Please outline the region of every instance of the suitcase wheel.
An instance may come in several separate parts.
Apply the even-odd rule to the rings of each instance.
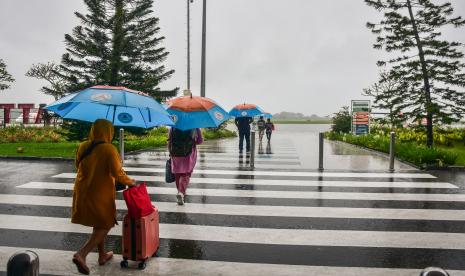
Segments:
[[[145,260],[141,262],[138,264],[138,269],[143,270],[146,268],[146,264]]]
[[[122,268],[128,268],[129,264],[128,266],[128,261],[126,260],[124,260],[120,262],[121,269]]]
[[[152,257],[158,257],[159,248],[156,248],[158,249],[154,252],[156,253],[153,253]]]

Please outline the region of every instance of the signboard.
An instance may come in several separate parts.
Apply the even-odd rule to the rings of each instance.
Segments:
[[[370,116],[370,100],[352,100],[351,103],[352,128],[352,133],[356,135],[361,135],[370,133],[369,132]]]

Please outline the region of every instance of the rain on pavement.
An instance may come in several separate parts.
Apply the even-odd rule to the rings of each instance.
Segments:
[[[164,167],[167,156],[166,149],[157,149],[126,156],[125,169],[135,180],[147,182],[151,199],[160,211],[160,229],[161,243],[158,257],[150,260],[145,271],[135,269],[123,270],[119,267],[120,255],[116,255],[112,262],[102,267],[97,265],[95,255],[87,257],[93,275],[364,275],[418,275],[422,267],[439,266],[452,271],[454,275],[465,275],[465,264],[462,260],[465,250],[465,197],[462,174],[421,172],[408,165],[396,162],[396,173],[388,173],[388,157],[347,145],[325,141],[325,171],[321,173],[316,170],[318,163],[318,132],[325,130],[328,126],[310,125],[278,125],[270,144],[258,142],[254,171],[249,168],[250,157],[238,155],[237,139],[210,141],[200,146],[199,159],[187,192],[186,205],[178,206],[175,202],[175,185],[164,183]],[[74,170],[72,162],[2,160],[0,166],[0,271],[5,271],[8,256],[19,250],[32,249],[40,255],[41,273],[51,275],[67,275],[78,274],[71,261],[72,253],[88,238],[89,228],[70,224],[70,211]],[[107,247],[119,254],[121,250],[121,225],[112,229],[107,240]],[[121,220],[126,208],[122,196],[117,194],[117,219]]]

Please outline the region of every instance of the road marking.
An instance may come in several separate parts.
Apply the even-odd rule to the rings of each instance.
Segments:
[[[375,200],[396,201],[429,201],[458,202],[465,202],[465,194],[421,194],[417,193],[413,194],[397,193],[366,193],[344,192],[324,192],[302,191],[271,191],[216,189],[204,189],[190,188],[187,195],[196,196],[209,196],[232,197],[263,198],[296,199],[344,200],[362,200],[371,201]],[[16,188],[35,189],[73,190],[74,184],[70,183],[40,182],[32,182],[20,185]],[[177,194],[177,189],[169,187],[147,187],[148,194],[154,194],[173,195]]]
[[[223,175],[237,175],[260,176],[270,176],[313,177],[346,177],[351,178],[355,177],[360,178],[428,178],[426,179],[437,178],[431,174],[415,173],[372,173],[352,172],[348,173],[344,172],[300,172],[278,171],[259,171],[257,170],[253,171],[231,170],[215,170],[195,169],[194,173],[202,174]],[[130,172],[145,172],[164,173],[166,168],[155,168],[133,167],[124,167],[124,170]]]
[[[244,163],[234,162],[202,162],[198,160],[197,163],[197,167],[229,167],[237,169],[239,167],[249,168],[248,163],[242,162]],[[280,169],[301,169],[303,166],[296,164],[255,164],[255,168]],[[125,165],[149,166],[151,165],[160,166],[165,166],[167,160],[149,161],[140,161],[126,160]]]
[[[405,188],[412,189],[410,188],[439,189],[459,189],[456,185],[444,182],[407,182],[403,181],[395,182],[381,182],[349,181],[306,180],[280,180],[258,179],[233,179],[211,178],[198,178],[192,177],[189,183],[202,184],[233,185],[246,185],[269,186],[293,186],[316,187],[342,187],[365,188]],[[149,176],[129,175],[130,177],[135,179],[138,181],[142,181],[159,182],[168,185],[173,185],[170,183],[165,183],[165,176]],[[75,179],[75,174],[61,174],[54,176],[54,178]]]
[[[227,242],[282,245],[335,246],[404,248],[418,248],[449,249],[465,250],[465,234],[459,233],[400,232],[370,231],[326,230],[286,229],[251,228],[174,224],[160,224],[160,238],[169,239]],[[78,233],[91,233],[92,228],[70,223],[70,218],[58,218],[30,216],[6,215],[0,214],[0,229],[6,229]],[[121,235],[121,227],[114,227],[109,233],[113,235]]]
[[[408,220],[426,220],[465,221],[465,214],[464,210],[418,209],[357,208],[309,207],[279,206],[243,205],[213,204],[208,204],[190,203],[186,206],[179,206],[173,202],[153,202],[160,212],[181,213],[229,215],[244,216],[280,217],[333,218],[385,219]],[[68,197],[44,196],[0,194],[0,203],[5,204],[13,204],[42,206],[71,207],[72,202],[72,198]],[[116,206],[118,210],[127,210],[124,200],[116,200]]]
[[[177,276],[206,275],[221,275],[226,276],[249,275],[263,275],[286,276],[290,275],[297,276],[319,275],[324,276],[336,275],[355,276],[383,276],[387,275],[394,276],[406,276],[419,275],[422,270],[416,269],[370,268],[352,267],[311,266],[274,264],[228,262],[218,261],[196,260],[157,257],[147,262],[147,266],[143,274],[152,275]],[[9,257],[15,253],[20,251],[31,250],[37,253],[40,257],[40,274],[65,275],[83,275],[77,273],[75,265],[70,260],[74,252],[68,251],[44,249],[0,246],[0,269],[6,268]],[[122,258],[122,255],[115,255],[106,266],[99,266],[96,261],[98,256],[97,253],[90,253],[87,262],[92,274],[99,275],[128,275],[127,271],[122,272],[119,263]],[[465,276],[465,271],[458,271],[448,270],[450,274],[456,276]]]

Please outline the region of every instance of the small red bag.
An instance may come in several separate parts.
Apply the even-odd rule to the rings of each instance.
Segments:
[[[147,190],[145,182],[135,186],[131,187],[123,191],[123,196],[125,200],[127,206],[129,217],[132,219],[139,219],[150,214],[155,210],[152,204],[149,196]]]

